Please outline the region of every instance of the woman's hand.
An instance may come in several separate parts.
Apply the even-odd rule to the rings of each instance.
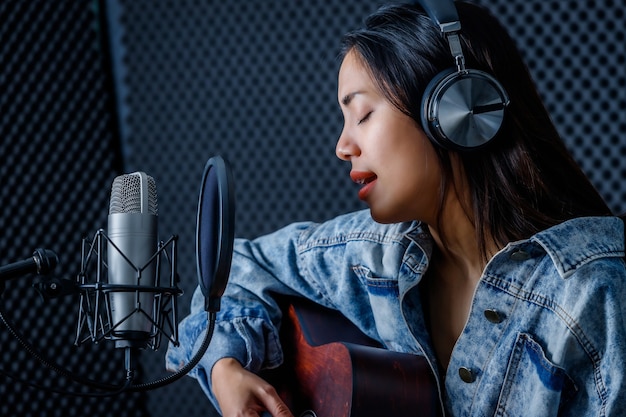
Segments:
[[[260,417],[264,410],[268,412],[274,417],[294,417],[286,405],[280,398],[273,386],[255,374],[244,369],[239,362],[231,358],[220,359],[214,366],[211,374],[213,392],[219,404],[224,417]]]

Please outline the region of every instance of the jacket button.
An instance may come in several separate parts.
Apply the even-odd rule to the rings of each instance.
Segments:
[[[469,368],[465,367],[461,367],[458,371],[461,380],[467,383],[471,383],[475,381],[475,376],[473,371]]]
[[[492,323],[497,324],[502,322],[503,321],[503,317],[497,310],[493,309],[488,309],[484,311],[484,315],[487,320]]]
[[[522,261],[526,260],[530,258],[530,255],[525,251],[521,250],[517,250],[513,252],[512,252],[509,258],[515,261]]]

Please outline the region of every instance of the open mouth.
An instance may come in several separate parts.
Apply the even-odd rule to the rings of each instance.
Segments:
[[[358,195],[361,200],[365,200],[372,191],[375,183],[378,177],[374,173],[370,172],[358,171],[351,171],[350,175],[353,182],[361,186]]]
[[[375,180],[376,178],[376,176],[375,175],[365,178],[358,179],[354,181],[357,184],[361,185],[365,185]]]
[[[372,182],[377,179],[376,175],[370,172],[362,172],[352,171],[350,174],[352,181],[357,184],[362,185],[366,185]]]

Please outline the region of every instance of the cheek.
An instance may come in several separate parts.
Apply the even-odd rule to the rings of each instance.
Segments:
[[[421,182],[437,182],[441,176],[441,170],[437,155],[433,145],[427,137],[423,135],[413,135],[405,141],[403,146],[398,149],[398,156],[403,162],[404,169],[413,174],[410,175]]]
[[[442,173],[438,159],[434,149],[430,143],[422,141],[418,138],[417,143],[413,146],[404,150],[401,157],[403,162],[395,166],[397,170],[396,175],[401,176],[403,185],[403,193],[417,204],[429,206],[438,201],[441,184]]]
[[[416,162],[411,161],[405,165],[398,165],[396,175],[401,178],[398,182],[404,192],[408,194],[417,195],[422,199],[427,199],[430,195],[438,196],[438,192],[441,179],[440,171],[435,161],[429,159]]]

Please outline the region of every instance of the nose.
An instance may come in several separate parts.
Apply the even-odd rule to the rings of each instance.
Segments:
[[[336,156],[340,159],[344,161],[350,161],[351,158],[360,154],[360,151],[358,147],[345,129],[342,132],[337,141],[336,148]]]

